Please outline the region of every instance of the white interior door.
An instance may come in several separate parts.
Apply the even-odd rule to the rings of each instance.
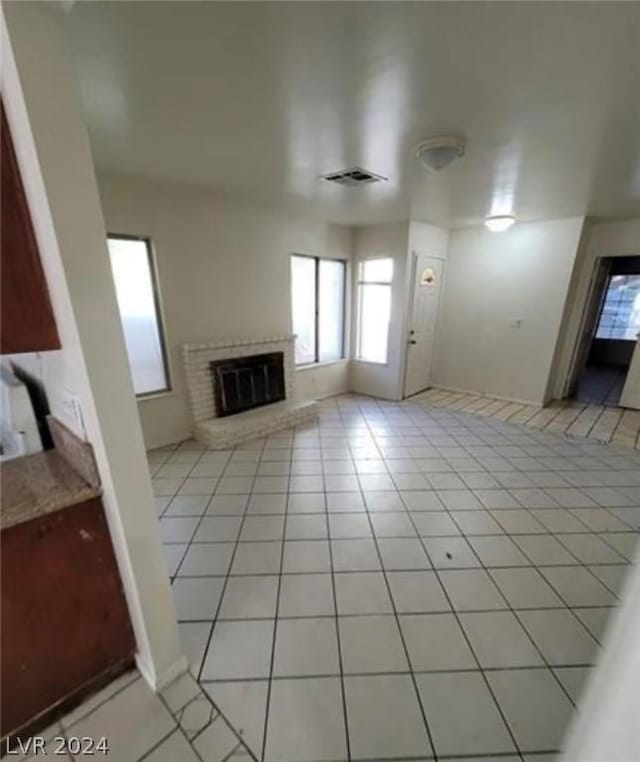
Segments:
[[[443,268],[443,261],[436,258],[414,254],[414,275],[412,305],[409,323],[404,390],[404,397],[413,395],[427,388],[430,382],[434,343]]]
[[[636,344],[619,403],[619,406],[640,410],[640,333],[639,335]]]

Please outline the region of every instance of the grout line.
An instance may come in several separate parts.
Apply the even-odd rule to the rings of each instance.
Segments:
[[[228,580],[228,574],[224,579],[214,617],[202,658],[196,679],[199,684],[202,677],[202,673],[205,665],[213,636],[214,627],[221,608]],[[246,501],[235,542],[228,568],[231,569],[235,556],[248,511],[250,495]],[[186,552],[185,557],[192,544],[195,536],[194,532]],[[230,456],[225,467],[225,472],[227,465],[232,461],[232,456]],[[255,480],[253,476],[252,485]]]
[[[197,758],[202,762],[207,762],[200,754],[199,752],[187,735],[181,723],[176,716],[174,712],[172,712],[168,704],[162,695],[162,693],[157,693],[158,697],[177,725],[176,729],[183,737],[191,748]],[[159,744],[153,748],[157,748],[160,744]],[[147,752],[147,756],[151,752]],[[163,739],[167,741],[167,738]],[[209,722],[206,727],[210,724]],[[194,739],[197,737],[197,734]]]
[[[470,653],[474,659],[477,667],[494,702],[496,708],[510,737],[516,751],[518,755],[522,756],[520,748],[516,738],[507,720],[491,686],[485,674],[482,666],[470,641],[461,621],[459,613],[454,606],[452,601],[446,588],[442,581],[439,571],[434,564],[423,540],[420,536],[419,540],[428,559],[432,566],[434,574],[447,601],[461,633],[466,643]],[[477,557],[481,564],[481,560],[477,555],[473,547],[468,543],[471,553]],[[499,594],[504,598],[502,591],[498,589]],[[410,519],[413,524],[413,519],[410,514]],[[418,530],[414,523],[414,529]],[[506,605],[509,605],[505,598]]]
[[[546,657],[532,637],[527,629],[523,625],[500,586],[496,584],[490,572],[490,568],[501,568],[499,567],[487,567],[471,543],[467,541],[468,544],[480,563],[481,567],[493,582],[501,596],[505,602],[508,610],[515,618],[547,668],[552,672],[554,679],[574,707],[575,703],[557,676],[553,671]],[[478,657],[477,657],[458,614],[454,608],[447,591],[440,578],[438,571],[434,566],[434,570],[446,597],[454,613],[454,615],[471,651],[476,659],[479,668],[482,668]],[[493,689],[483,673],[487,687],[492,695],[500,713],[519,752],[522,753],[514,735],[509,726],[497,698],[494,693]],[[445,508],[450,516],[451,514],[446,504]],[[514,542],[510,536],[506,535],[510,542]],[[518,546],[521,552],[527,557],[526,553]],[[532,563],[532,567],[523,567],[526,568],[536,568]],[[555,587],[551,586],[556,593]],[[428,553],[426,547],[423,549]],[[545,578],[549,585],[551,583]],[[583,628],[585,626],[580,622]],[[560,596],[561,600],[565,600]]]
[[[327,494],[325,490],[324,496],[326,521],[327,542],[331,575],[332,594],[333,598],[337,648],[338,654],[339,674],[341,690],[343,713],[343,718],[345,729],[345,736],[347,752],[347,759],[351,761],[351,748],[348,719],[344,671],[340,629],[336,590],[335,577],[336,573],[333,558],[333,551],[329,516],[334,514],[329,514],[328,507]],[[346,457],[351,458],[350,452]]]
[[[621,561],[580,562],[528,563],[493,564],[487,566],[493,569],[545,568],[608,567],[630,567],[633,563],[621,557]],[[557,539],[557,535],[523,534],[519,535],[499,534],[487,534],[473,535],[469,534],[428,536],[418,535],[393,536],[387,535],[378,535],[380,540],[409,540],[421,538],[425,540],[454,540],[469,539],[476,540],[506,538],[514,540],[514,538],[547,537]],[[232,574],[181,574],[178,579],[225,579],[226,575],[235,578],[258,577],[275,577],[279,574],[275,572],[247,572]],[[329,573],[321,570],[301,571],[282,572],[286,576],[311,576]],[[461,571],[480,567],[466,565],[460,566],[444,565],[437,568],[447,571]],[[335,538],[333,542],[346,542],[371,540],[370,535],[347,538]],[[286,540],[290,544],[305,543],[321,543],[327,541],[319,538],[311,538],[304,540]],[[393,568],[389,571],[423,571],[425,566]],[[361,569],[338,570],[336,574],[347,575],[359,573]],[[256,542],[257,545],[281,544],[277,540]],[[588,536],[590,532],[572,532],[570,536]],[[637,535],[637,532],[630,531],[616,534]],[[209,543],[208,545],[225,545],[234,543]],[[518,546],[519,550],[527,557],[525,551]],[[572,551],[562,546],[569,554]],[[615,551],[615,546],[609,546]],[[307,514],[317,516],[321,514]],[[227,616],[220,619],[229,619]]]
[[[64,716],[55,721],[60,724],[62,730],[66,736],[66,731],[71,729],[80,722],[130,687],[133,683],[142,678],[134,667],[131,671],[131,679],[121,686],[114,692],[102,700],[85,713],[79,714],[69,726],[69,728],[65,728],[62,722]],[[69,715],[75,714],[82,708],[83,704],[70,712]],[[121,676],[115,678],[114,682],[128,673],[124,672]],[[106,690],[107,686],[102,690]],[[102,691],[99,691],[97,695]]]
[[[446,674],[476,674],[480,673],[493,674],[518,671],[547,671],[551,669],[571,669],[575,668],[592,669],[597,667],[598,662],[572,662],[548,665],[543,663],[502,667],[473,667],[438,669],[413,669],[409,666],[406,670],[383,670],[367,672],[350,672],[344,673],[344,678],[365,677],[408,676],[412,672],[417,675]],[[336,672],[325,672],[294,675],[274,676],[273,682],[300,681],[309,679],[340,678],[340,671]],[[263,677],[248,677],[230,678],[224,677],[204,680],[201,685],[207,685],[221,683],[243,683],[247,682],[260,683],[266,682],[267,678]],[[429,614],[433,616],[451,616],[453,611],[440,611]],[[421,616],[412,612],[398,615],[404,617]],[[361,616],[379,618],[380,614],[369,614]],[[507,612],[507,608],[499,610],[499,614]],[[333,616],[325,618],[333,620]],[[393,614],[389,614],[389,618],[393,617]],[[460,612],[464,613],[476,613],[474,612]],[[340,618],[345,616],[340,614]]]
[[[210,704],[215,714],[204,726],[197,731],[191,739],[186,734],[177,713],[172,711],[162,694],[158,694],[167,709],[177,722],[179,727],[183,732],[187,741],[191,746],[196,756],[204,762],[209,762],[209,759],[203,759],[195,746],[194,741],[198,738],[215,722],[220,718],[229,728],[236,737],[238,743],[233,749],[232,754],[236,752],[241,747],[245,749],[250,757],[256,762],[257,759],[240,734],[217,705],[203,688],[190,671],[188,671],[188,675],[195,682],[199,689],[199,693],[190,699],[179,711],[183,711],[188,705],[195,701],[204,699]]]
[[[179,723],[176,722],[176,726],[172,728],[170,732],[165,735],[156,743],[152,746],[135,761],[137,762],[142,762],[148,759],[150,755],[158,749],[176,733],[180,733],[181,729]],[[187,741],[196,755],[198,759],[202,762],[202,758],[191,744],[187,737]],[[175,718],[172,713],[172,718],[175,722]],[[183,736],[184,732],[182,732]]]
[[[608,409],[606,405],[602,405],[600,412],[596,418],[592,423],[584,437],[588,439],[593,431],[597,426],[605,412]]]
[[[586,605],[570,606],[563,603],[563,605],[555,606],[520,607],[514,608],[514,611],[526,612],[557,611],[578,609],[583,610],[615,609],[617,605]],[[292,616],[279,616],[278,621],[288,621],[306,619],[332,619],[334,614],[307,614]],[[393,617],[393,612],[357,613],[340,614],[339,617],[352,618],[365,618],[369,616],[386,617]],[[221,622],[271,622],[273,617],[248,617],[241,619],[219,619],[214,621]],[[500,608],[478,609],[457,609],[462,614],[498,613],[505,612],[505,607]],[[446,613],[439,609],[419,610],[408,612],[405,615],[428,616]],[[423,568],[418,570],[402,570],[389,569],[389,573],[417,572],[434,572],[434,568]],[[214,623],[211,619],[190,619],[181,621],[181,623]],[[479,567],[452,570],[446,569],[439,571],[484,571]],[[383,570],[379,569],[361,570],[358,574],[372,574],[379,573]],[[213,678],[203,678],[202,682],[209,682]],[[517,567],[531,569],[534,567]],[[486,572],[495,570],[487,568]],[[266,677],[261,677],[260,680],[266,680]],[[326,577],[331,573],[327,572]],[[278,679],[279,675],[273,678]],[[496,570],[501,571],[502,568]]]
[[[205,664],[212,638],[215,622],[218,614],[221,607],[228,578],[228,574],[220,591],[220,596],[216,610],[216,613],[212,621],[207,640],[200,662],[197,678],[194,678],[197,684],[200,685],[200,677]],[[177,578],[181,567],[191,547],[195,544],[194,539],[200,526],[207,515],[207,511],[216,493],[214,488],[214,492],[210,495],[205,508],[193,532],[173,577],[173,579]],[[250,495],[247,495],[240,525],[232,553],[229,563],[228,570],[230,571],[235,555],[240,535],[248,509],[250,499]],[[236,730],[233,724],[229,722],[219,708],[210,698],[206,692],[202,691],[209,702],[214,707],[217,712],[225,721],[242,744],[243,742],[241,737]],[[219,477],[217,477],[216,488],[225,474],[228,467],[232,461],[233,451],[229,452]],[[189,472],[190,475],[196,466],[204,462],[202,459],[204,455],[209,450],[203,449],[199,457],[195,462]],[[194,746],[185,734],[185,736],[196,754],[201,760],[201,758]],[[249,755],[255,757],[249,748]],[[235,746],[233,754],[237,750],[238,746]],[[181,724],[178,722],[179,727],[182,730]],[[168,508],[172,501],[166,506]],[[190,621],[188,620],[178,620],[181,621]]]
[[[261,760],[265,759],[269,721],[270,706],[276,647],[276,643],[279,617],[281,588],[282,582],[285,546],[285,541],[288,517],[288,512],[289,492],[287,489],[287,496],[285,502],[285,510],[281,538],[280,558],[276,595],[276,604],[273,621],[273,629],[270,661],[265,708],[265,715],[263,732],[262,737],[262,746],[259,758]],[[290,477],[287,477],[287,485],[290,485]]]
[[[409,666],[411,680],[431,749],[434,758],[437,762],[438,758],[436,749],[432,733],[428,723],[426,714],[422,699],[414,672],[411,668],[411,661],[409,652],[399,618],[398,612],[389,581],[387,572],[384,566],[379,546],[378,539],[374,531],[374,527],[365,497],[361,482],[360,483],[360,496],[365,506],[366,514],[379,562],[387,593],[392,609],[397,629],[402,645],[406,661]],[[339,628],[339,621],[337,625]]]

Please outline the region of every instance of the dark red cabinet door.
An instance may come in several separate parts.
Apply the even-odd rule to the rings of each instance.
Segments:
[[[6,354],[57,349],[61,346],[28,206],[4,109],[2,105],[1,124],[1,196],[0,277],[1,281],[0,300],[0,352]]]
[[[66,708],[91,690],[91,685],[119,665],[130,663],[136,647],[109,533],[100,498],[96,498],[3,530],[1,536],[1,583],[2,591],[1,624],[2,645],[1,722],[3,736],[28,724],[41,713],[63,703]]]

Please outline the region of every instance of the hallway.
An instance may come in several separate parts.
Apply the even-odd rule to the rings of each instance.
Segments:
[[[628,367],[610,366],[588,365],[583,372],[579,380],[574,401],[594,405],[617,406],[622,392],[628,371]]]

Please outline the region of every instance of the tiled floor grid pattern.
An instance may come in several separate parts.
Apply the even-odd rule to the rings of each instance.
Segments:
[[[148,455],[185,648],[199,684],[188,674],[156,697],[136,673],[125,675],[46,732],[108,737],[113,762],[203,762],[387,760],[484,760],[544,762],[559,758],[563,735],[590,669],[596,663],[604,629],[630,562],[640,526],[640,457],[627,449],[601,445],[413,402],[393,404],[348,395],[323,402],[319,424],[306,425],[227,452],[211,452],[190,441]]]
[[[320,420],[226,452],[206,451],[193,441],[149,455],[183,639],[199,682],[242,736],[258,760],[395,760],[488,758],[547,760],[557,752],[584,679],[598,657],[599,642],[633,552],[640,523],[640,457],[628,449],[607,446],[411,402],[393,404],[348,395],[323,402]]]
[[[113,762],[221,762],[254,762],[254,758],[239,735],[226,720],[190,674],[184,675],[156,696],[137,671],[133,670],[123,675],[60,720],[36,735],[45,739],[46,756],[54,756],[58,759],[86,760],[89,756],[93,759],[107,759]],[[67,748],[74,750],[72,739],[92,738],[96,744],[102,738],[106,739],[108,748],[105,754],[99,747],[90,754],[70,754],[58,756],[59,742],[54,739],[67,738]],[[11,760],[30,762],[42,759],[45,755],[41,752],[28,757],[18,756],[19,749],[13,749]]]
[[[476,416],[520,424],[530,428],[563,434],[571,438],[585,438],[600,443],[609,443],[640,450],[640,411],[627,409],[609,404],[593,404],[571,400],[555,400],[544,408],[501,400],[495,398],[432,388],[412,398],[412,402],[425,405],[429,408],[446,409],[470,413]]]

